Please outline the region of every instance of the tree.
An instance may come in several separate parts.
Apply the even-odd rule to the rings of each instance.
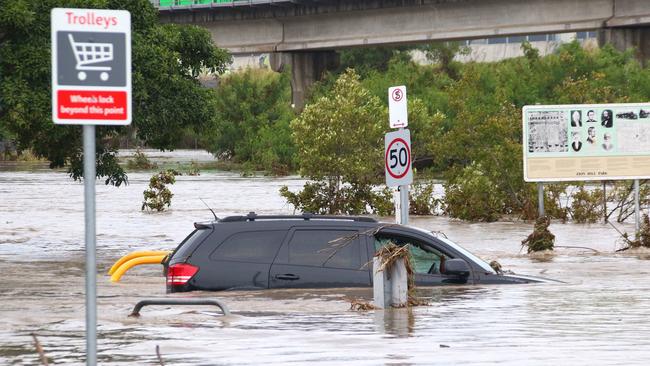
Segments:
[[[398,59],[405,62],[411,61],[411,56],[409,52],[414,47],[404,46],[379,46],[377,47],[354,48],[341,50],[339,53],[340,57],[340,71],[343,72],[349,68],[353,68],[359,74],[363,76],[367,75],[370,71],[379,72],[384,72],[388,70],[389,62],[393,59]]]
[[[421,50],[424,51],[426,58],[430,61],[438,64],[442,72],[443,72],[453,79],[458,79],[461,66],[460,62],[454,61],[455,55],[468,55],[470,52],[470,48],[458,42],[434,42],[421,47]]]
[[[206,144],[210,152],[220,157],[231,158],[238,162],[250,162],[256,168],[278,172],[286,172],[294,167],[295,148],[292,140],[289,123],[295,116],[291,106],[290,75],[286,72],[281,74],[266,70],[248,69],[241,72],[233,73],[223,78],[216,92],[215,106],[216,114],[206,132]]]
[[[298,209],[320,213],[343,214],[356,214],[365,213],[377,207],[384,196],[373,191],[373,185],[380,183],[383,179],[383,134],[387,119],[387,111],[378,98],[372,95],[360,85],[359,77],[353,70],[349,69],[339,77],[331,91],[312,104],[307,106],[301,115],[291,123],[294,138],[298,152],[298,161],[301,175],[313,181],[306,184],[301,192],[297,194],[290,192],[285,186],[280,192]]]
[[[0,132],[15,139],[19,149],[30,149],[38,156],[47,158],[53,168],[67,165],[72,178],[78,179],[82,177],[81,130],[75,127],[54,125],[51,118],[50,61],[50,9],[54,7],[80,7],[130,10],[132,17],[132,44],[133,126],[142,140],[153,147],[163,149],[171,148],[182,131],[189,126],[200,130],[212,116],[212,92],[201,87],[196,77],[202,71],[213,73],[223,72],[230,59],[228,54],[214,45],[208,32],[195,26],[159,25],[157,11],[148,0],[16,0],[3,2],[0,6]],[[106,184],[120,185],[126,181],[126,175],[117,163],[115,152],[103,143],[104,138],[124,133],[125,129],[118,127],[99,127],[97,131],[97,176],[106,178]]]

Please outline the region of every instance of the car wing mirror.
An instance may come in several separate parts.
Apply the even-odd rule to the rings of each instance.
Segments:
[[[462,259],[457,258],[455,259],[449,259],[445,261],[445,269],[444,274],[448,275],[469,276],[470,272],[470,268],[468,263]]]

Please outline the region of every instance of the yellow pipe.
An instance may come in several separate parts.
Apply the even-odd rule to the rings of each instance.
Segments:
[[[134,251],[120,258],[111,268],[107,274],[111,275],[124,263],[134,258],[145,256],[152,256],[167,255],[172,251]]]
[[[135,258],[131,259],[124,263],[112,274],[111,278],[111,282],[119,282],[124,273],[131,268],[137,265],[144,264],[160,264],[166,255],[158,255],[156,256],[142,256]]]

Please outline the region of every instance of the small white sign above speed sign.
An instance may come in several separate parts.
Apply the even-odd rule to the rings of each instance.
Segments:
[[[407,129],[387,133],[385,136],[385,165],[386,183],[388,187],[403,185],[409,185],[413,182],[411,150],[410,131]]]
[[[389,114],[389,124],[390,128],[403,128],[408,126],[407,98],[406,95],[406,86],[396,86],[388,88]]]

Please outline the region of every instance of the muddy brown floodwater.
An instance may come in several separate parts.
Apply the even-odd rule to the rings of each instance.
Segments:
[[[101,365],[157,365],[155,350],[157,344],[167,365],[256,365],[260,364],[385,365],[650,365],[650,252],[615,254],[618,234],[608,225],[552,224],[551,229],[558,239],[556,245],[590,247],[599,250],[559,249],[551,256],[532,258],[522,253],[520,243],[531,231],[532,224],[517,222],[471,224],[440,217],[412,218],[413,225],[427,229],[443,231],[447,236],[487,260],[498,259],[504,268],[520,273],[545,276],[567,282],[554,284],[445,287],[421,289],[421,295],[429,297],[432,306],[389,311],[351,312],[346,297],[371,298],[371,289],[295,290],[176,294],[166,295],[160,266],[145,266],[129,271],[118,284],[110,284],[106,271],[119,256],[136,249],[171,249],[191,230],[193,222],[212,218],[199,199],[203,198],[220,216],[255,211],[266,214],[293,212],[276,192],[284,184],[295,190],[303,184],[302,179],[242,178],[232,173],[206,172],[196,177],[177,177],[171,211],[157,215],[140,212],[142,193],[151,174],[131,173],[129,187],[115,188],[97,184],[98,321],[99,325],[98,356]],[[36,169],[0,169],[0,365],[32,365],[39,364],[30,334],[36,333],[46,353],[55,364],[84,364],[84,313],[83,184],[72,182],[65,173]],[[164,297],[213,297],[225,301],[234,313],[226,318],[213,309],[202,307],[146,307],[138,320],[126,317],[139,298]],[[633,231],[632,225],[622,225],[622,230]]]

